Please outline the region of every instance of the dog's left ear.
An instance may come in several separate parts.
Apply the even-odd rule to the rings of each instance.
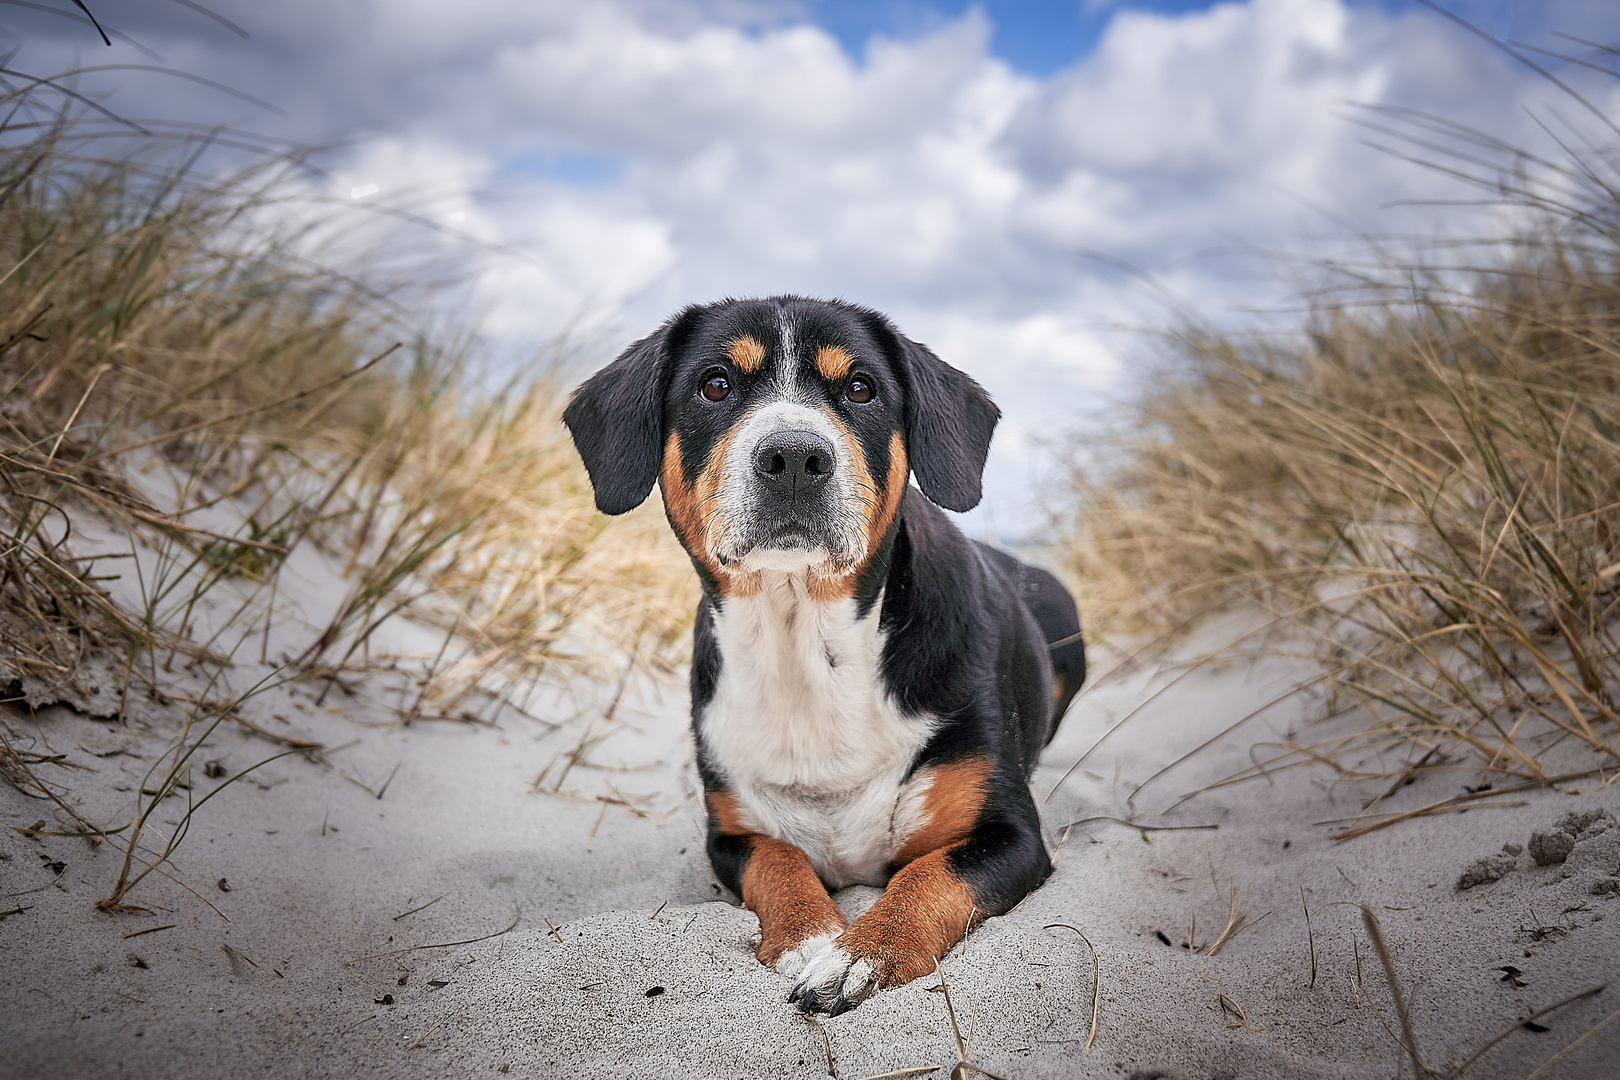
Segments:
[[[897,373],[906,385],[904,419],[910,466],[924,495],[941,507],[960,512],[972,509],[982,498],[982,473],[1000,411],[980,385],[969,376],[940,360],[929,348],[898,333],[881,314],[867,313],[868,328],[892,357]]]
[[[655,332],[638,341],[577,389],[562,415],[589,474],[598,510],[611,515],[626,513],[645,501],[657,479],[662,449],[663,400],[674,355],[690,332],[698,307],[688,307]]]

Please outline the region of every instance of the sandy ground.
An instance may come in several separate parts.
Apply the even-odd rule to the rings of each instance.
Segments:
[[[95,909],[118,875],[120,844],[0,831],[0,1075],[11,1077],[863,1077],[958,1060],[945,1000],[932,977],[877,996],[848,1015],[812,1023],[783,1002],[789,983],[752,958],[758,923],[716,884],[705,861],[680,679],[632,679],[608,728],[596,727],[617,687],[565,687],[494,726],[397,720],[409,680],[387,672],[315,704],[320,684],[276,688],[247,703],[242,715],[268,731],[313,739],[329,749],[266,764],[199,809],[173,860],[129,895],[144,911],[109,914]],[[1248,765],[1250,748],[1291,733],[1319,739],[1354,716],[1308,731],[1296,706],[1266,714],[1128,799],[1134,786],[1286,687],[1294,667],[1277,657],[1188,673],[1147,665],[1099,682],[1077,701],[1035,780],[1052,837],[1066,836],[1053,878],[1014,912],[979,927],[943,966],[972,1062],[1005,1077],[1388,1077],[1413,1073],[1397,1040],[1402,1025],[1359,904],[1380,920],[1422,1059],[1442,1074],[1506,1031],[1466,1075],[1524,1078],[1620,1007],[1620,830],[1586,836],[1564,862],[1539,867],[1527,851],[1498,860],[1500,879],[1458,892],[1465,870],[1573,810],[1620,809],[1620,787],[1592,778],[1335,842],[1328,820],[1354,818],[1371,792],[1315,767],[1204,793],[1163,814],[1180,796]],[[181,706],[143,702],[143,722],[122,726],[57,706],[5,716],[16,745],[96,771],[38,764],[95,822],[121,823],[148,765],[166,747]],[[1537,1074],[1568,1080],[1618,1076],[1619,1019]],[[282,748],[230,722],[213,736],[206,756],[234,772]],[[1434,772],[1395,792],[1383,809],[1413,808],[1463,792],[1476,773]],[[5,825],[66,824],[48,805],[0,785]],[[1608,982],[1609,988],[1543,1016],[1536,1031],[1514,1026],[1534,1011]],[[606,730],[554,792],[559,756]],[[1081,754],[1135,709],[1135,715],[1046,798]],[[311,570],[303,603],[312,604],[334,584]],[[1147,832],[1103,819],[1216,828]],[[853,913],[877,894],[854,888],[838,898]],[[193,799],[223,782],[193,772]],[[185,811],[177,796],[155,818],[171,824]],[[1238,903],[1243,922],[1210,956]]]

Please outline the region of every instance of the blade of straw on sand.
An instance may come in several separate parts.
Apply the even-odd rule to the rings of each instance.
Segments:
[[[356,958],[344,963],[351,964],[365,960],[383,958],[426,949],[446,948],[476,943],[502,936],[514,929],[522,919],[520,911],[508,926],[500,930],[473,938],[448,942],[417,945]]]
[[[1603,1028],[1620,1017],[1620,1010],[1616,1010],[1605,1017],[1580,1037],[1551,1057],[1526,1078],[1526,1080],[1537,1080],[1544,1075],[1558,1062],[1592,1038]]]
[[[1104,815],[1099,815],[1077,820],[1064,827],[1070,829],[1096,822],[1108,822],[1123,825],[1134,830],[1147,832],[1170,831],[1188,831],[1215,830],[1219,828],[1219,824],[1169,825],[1147,825],[1126,819]]]
[[[1460,1076],[1480,1057],[1490,1049],[1509,1036],[1526,1025],[1565,1006],[1595,995],[1606,989],[1607,984],[1603,984],[1570,996],[1534,1012],[1528,1016],[1511,1024],[1477,1050],[1453,1070],[1451,1077]]]
[[[1318,975],[1318,955],[1312,927],[1309,909],[1305,897],[1303,886],[1300,886],[1300,892],[1306,925],[1311,967],[1311,975],[1309,987],[1314,988]]]
[[[833,1053],[828,1035],[822,1024],[812,1014],[804,1013],[804,1019],[816,1029],[822,1041],[826,1060],[827,1075],[834,1080],[838,1080],[835,1062]]]
[[[1377,822],[1331,835],[1329,839],[1342,840],[1364,835],[1400,821],[1446,811],[1462,804],[1585,778],[1602,773],[1602,769],[1591,769],[1502,787],[1483,792],[1475,792],[1452,797],[1426,806],[1393,814]]]
[[[1409,1011],[1393,962],[1381,931],[1379,920],[1367,905],[1359,905],[1365,928],[1375,948],[1385,972],[1388,985],[1395,1004],[1403,1035],[1402,1047],[1410,1057],[1418,1080],[1426,1080],[1433,1075],[1422,1061]]]
[[[972,1063],[967,1060],[968,1049],[961,1033],[948,985],[938,958],[935,958],[936,972],[940,979],[940,990],[943,994],[949,1020],[958,1055],[958,1061],[952,1068],[950,1076],[955,1080],[970,1071],[988,1077],[992,1080],[1006,1080],[1006,1078]]]
[[[1100,1012],[1100,962],[1095,948],[1083,931],[1067,923],[1053,923],[1045,925],[1044,929],[1059,927],[1069,929],[1079,935],[1090,951],[1094,967],[1094,982],[1090,1028],[1084,1049],[1090,1050],[1097,1032]]]

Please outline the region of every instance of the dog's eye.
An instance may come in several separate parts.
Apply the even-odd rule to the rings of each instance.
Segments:
[[[846,388],[846,395],[849,400],[855,403],[865,403],[871,401],[873,396],[873,389],[871,381],[863,376],[857,376],[851,379]]]
[[[719,402],[724,400],[730,395],[732,387],[729,381],[724,375],[716,374],[709,377],[704,383],[701,390],[702,395],[707,399],[713,402]]]

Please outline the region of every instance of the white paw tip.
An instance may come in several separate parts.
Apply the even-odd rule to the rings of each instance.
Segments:
[[[829,947],[836,934],[824,934],[806,938],[795,948],[783,953],[776,962],[775,969],[781,974],[789,978],[797,978],[814,958]]]

